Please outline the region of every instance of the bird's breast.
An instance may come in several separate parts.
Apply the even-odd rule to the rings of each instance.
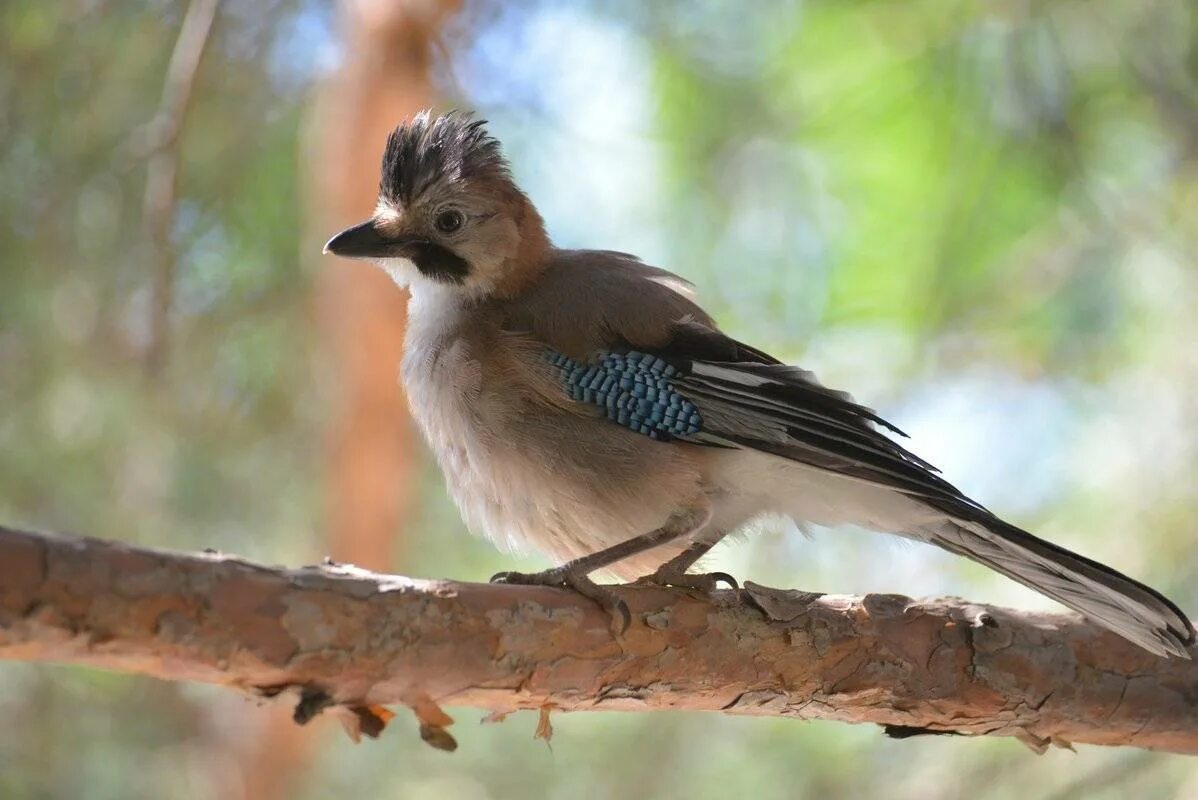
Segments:
[[[698,492],[701,481],[695,453],[637,432],[604,417],[593,404],[572,400],[562,385],[558,367],[546,360],[541,350],[478,330],[434,335],[418,321],[410,329],[402,373],[412,412],[443,472],[451,495],[471,529],[513,549],[531,546],[558,561],[588,553],[655,528]]]

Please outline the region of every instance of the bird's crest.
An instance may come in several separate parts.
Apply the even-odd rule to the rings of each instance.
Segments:
[[[380,196],[393,203],[409,205],[436,183],[483,178],[510,179],[509,167],[503,156],[499,142],[487,133],[484,120],[477,120],[468,112],[452,111],[434,118],[429,110],[424,110],[396,128],[389,136],[383,158],[380,182]]]

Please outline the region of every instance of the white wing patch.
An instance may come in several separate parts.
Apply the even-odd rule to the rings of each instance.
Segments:
[[[723,367],[712,363],[694,362],[691,371],[694,375],[721,379],[747,387],[758,387],[770,382],[769,378],[748,373],[742,370]]]

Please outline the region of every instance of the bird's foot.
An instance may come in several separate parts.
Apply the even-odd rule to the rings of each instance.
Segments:
[[[631,613],[626,602],[608,587],[595,583],[586,574],[558,568],[554,568],[535,573],[524,573],[512,571],[498,573],[490,578],[490,582],[518,585],[542,585],[570,589],[593,601],[609,614],[612,633],[619,637],[627,630],[631,623]]]
[[[705,595],[710,595],[718,588],[721,581],[734,590],[740,588],[737,580],[727,573],[721,572],[699,573],[688,573],[682,570],[672,569],[667,564],[651,574],[638,579],[635,583],[639,585],[651,585],[681,588],[695,591]]]

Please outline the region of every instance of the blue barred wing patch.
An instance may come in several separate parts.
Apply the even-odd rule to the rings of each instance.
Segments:
[[[625,353],[603,353],[593,362],[582,362],[548,349],[543,356],[556,370],[566,392],[574,400],[594,405],[603,410],[607,418],[625,427],[658,440],[667,441],[675,437],[696,434],[702,429],[702,418],[693,404],[678,392],[671,380],[676,374],[676,369],[668,363],[652,355],[634,351]]]

